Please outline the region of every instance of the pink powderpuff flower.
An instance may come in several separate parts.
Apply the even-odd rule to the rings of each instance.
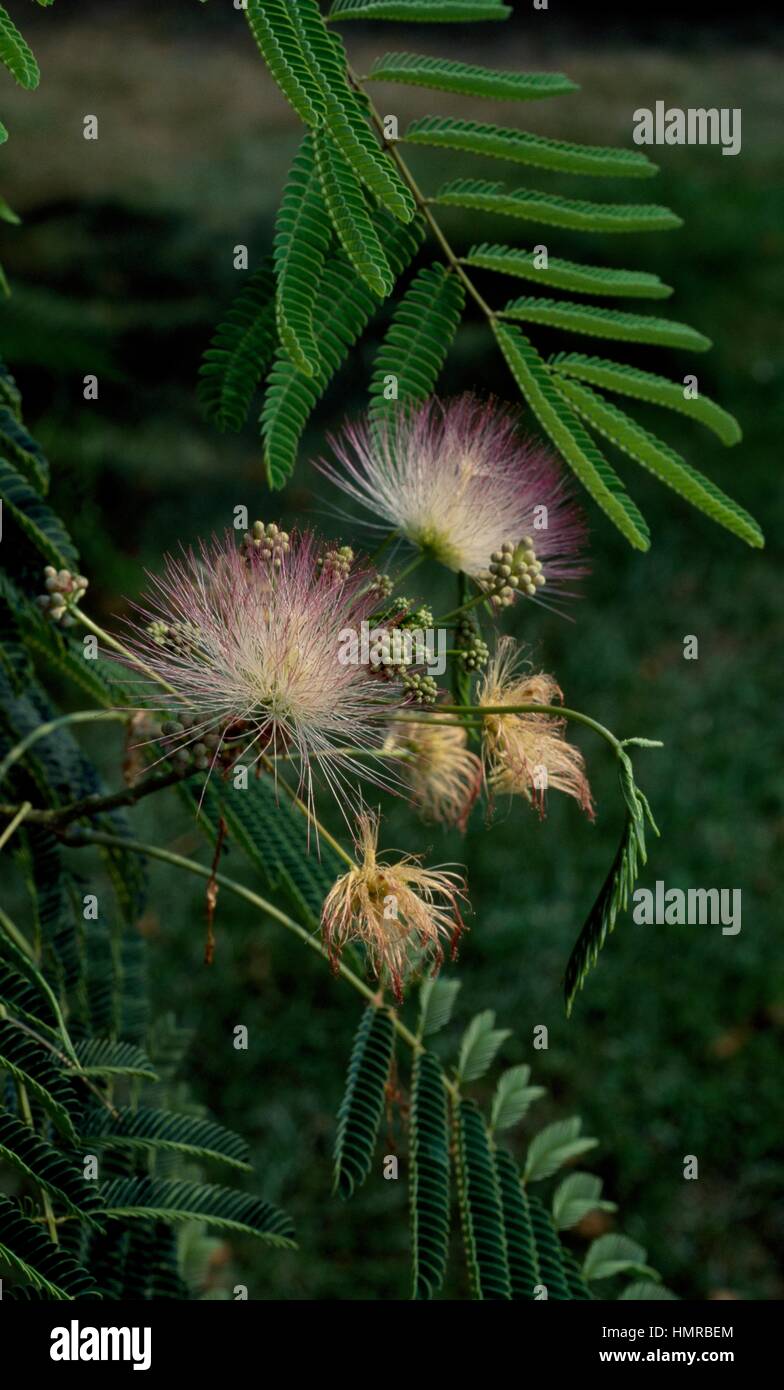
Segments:
[[[585,525],[566,488],[564,474],[554,455],[542,445],[519,436],[517,412],[508,407],[467,394],[445,403],[433,399],[418,407],[400,410],[380,423],[367,421],[347,427],[341,435],[330,440],[338,464],[321,461],[317,466],[335,485],[383,520],[383,530],[393,529],[453,571],[466,573],[482,584],[497,607],[511,603],[517,594],[536,597],[546,585],[562,586],[587,572],[579,557],[585,541]]]
[[[300,785],[312,806],[312,771],[315,762],[344,809],[353,804],[346,779],[359,773],[379,785],[390,785],[380,763],[388,718],[400,707],[404,692],[396,680],[383,680],[365,665],[339,659],[346,630],[358,631],[379,604],[372,572],[352,569],[345,551],[323,550],[310,533],[288,535],[258,522],[239,548],[230,532],[178,557],[166,557],[163,575],[150,577],[150,589],[137,610],[142,621],[133,624],[129,646],[151,672],[171,689],[172,701],[166,708],[179,723],[172,732],[164,724],[166,757],[188,746],[211,767],[230,761],[254,766],[263,755],[288,755],[300,764]],[[371,766],[347,752],[346,748],[371,755]]]

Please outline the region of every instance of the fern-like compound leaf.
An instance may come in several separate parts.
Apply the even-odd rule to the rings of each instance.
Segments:
[[[658,1280],[658,1273],[647,1265],[647,1252],[642,1246],[621,1233],[609,1233],[595,1239],[587,1251],[582,1268],[583,1277],[588,1282],[610,1278],[622,1273],[628,1273],[645,1279]]]
[[[751,546],[758,548],[764,546],[764,536],[755,519],[709,479],[688,464],[671,448],[589,387],[572,380],[562,379],[556,383],[559,391],[572,409],[608,440],[642,465],[696,508]]]
[[[88,1038],[77,1041],[75,1048],[81,1074],[93,1078],[111,1079],[124,1077],[156,1082],[158,1078],[154,1065],[140,1047],[124,1041],[116,1041],[100,1038]]]
[[[369,1005],[364,1012],[356,1033],[348,1068],[345,1088],[338,1115],[334,1157],[334,1190],[348,1199],[365,1180],[369,1173],[384,1105],[392,1058],[394,1038],[394,1027],[388,1011]]]
[[[400,52],[391,52],[375,60],[368,76],[375,81],[393,82],[494,100],[534,100],[568,94],[579,90],[578,86],[562,74],[548,73],[524,73],[492,69],[476,65],[419,54]]]
[[[31,1098],[40,1104],[58,1130],[71,1142],[75,1141],[74,1114],[75,1100],[71,1086],[53,1060],[51,1051],[30,1038],[8,1019],[0,1019],[0,1071],[7,1071],[15,1082],[24,1085]]]
[[[564,1252],[547,1209],[535,1194],[528,1193],[528,1207],[537,1253],[537,1264],[541,1282],[546,1287],[548,1300],[571,1301],[572,1295],[564,1260]]]
[[[391,324],[374,361],[371,385],[371,415],[377,420],[389,415],[399,406],[406,407],[425,400],[433,391],[459,324],[465,301],[463,286],[457,276],[439,264],[419,271],[396,307]],[[397,391],[394,399],[386,398],[390,381],[394,382]]]
[[[574,1226],[594,1211],[614,1212],[617,1204],[601,1199],[602,1181],[597,1175],[579,1171],[571,1173],[560,1182],[553,1195],[552,1202],[552,1214],[555,1225],[560,1230]]]
[[[501,1191],[490,1142],[484,1120],[473,1102],[463,1100],[455,1108],[455,1117],[458,1190],[465,1252],[473,1296],[480,1300],[511,1300],[512,1294]]]
[[[527,1064],[520,1064],[503,1072],[499,1078],[492,1104],[491,1115],[491,1130],[493,1134],[511,1128],[523,1119],[532,1103],[546,1093],[542,1086],[529,1086],[530,1068]]]
[[[687,395],[683,384],[638,368],[598,357],[591,357],[576,353],[562,353],[552,356],[549,365],[561,375],[567,375],[610,391],[659,405],[693,418],[712,430],[725,445],[732,446],[741,440],[742,432],[737,421],[729,412],[705,395]]]
[[[10,72],[20,86],[28,90],[33,90],[38,86],[40,79],[40,71],[34,55],[5,8],[0,5],[0,60]]]
[[[534,296],[525,296],[509,302],[501,313],[503,318],[519,321],[538,323],[576,333],[633,342],[672,347],[699,352],[706,351],[711,345],[710,340],[690,326],[666,319],[580,304],[545,299]]]
[[[80,1138],[83,1145],[131,1151],[152,1152],[159,1150],[177,1152],[190,1157],[221,1162],[245,1171],[250,1171],[247,1144],[239,1136],[213,1121],[197,1116],[142,1106],[135,1108],[121,1107],[113,1112],[95,1105],[80,1121]]]
[[[363,191],[351,165],[344,158],[327,133],[318,133],[316,137],[316,150],[318,167],[325,204],[336,233],[351,264],[370,289],[382,299],[390,293],[395,281],[368,208]]]
[[[443,22],[472,22],[507,19],[512,12],[511,6],[496,0],[335,0],[328,17],[331,21],[360,20],[385,20],[426,23]]]
[[[430,1052],[422,1052],[416,1057],[413,1070],[410,1123],[410,1191],[412,1234],[413,1299],[428,1299],[434,1297],[442,1287],[446,1269],[449,1241],[450,1215],[450,1172],[448,1111],[443,1072],[439,1062]]]
[[[547,266],[537,265],[534,253],[502,245],[482,243],[471,247],[468,253],[463,259],[464,264],[495,271],[568,291],[595,295],[660,299],[672,295],[672,288],[664,283],[654,274],[584,264],[549,256]]]
[[[269,259],[251,276],[235,298],[223,322],[219,325],[203,358],[199,373],[198,395],[206,417],[221,430],[240,430],[245,422],[253,394],[263,373],[271,362],[276,344],[275,279]]]
[[[579,145],[487,123],[448,117],[428,117],[412,120],[402,138],[405,143],[433,146],[478,154],[553,171],[579,175],[594,175],[604,177],[650,177],[657,173],[657,166],[638,151]]]
[[[33,1289],[47,1298],[55,1300],[67,1300],[97,1296],[98,1291],[92,1278],[69,1254],[50,1240],[43,1227],[20,1213],[12,1201],[6,1195],[0,1195],[0,1264],[6,1265],[11,1271],[11,1287],[4,1289],[4,1296],[12,1292],[16,1284]]]
[[[55,1147],[47,1138],[37,1135],[35,1130],[9,1112],[0,1112],[0,1160],[16,1170],[26,1180],[35,1184],[72,1215],[80,1216],[87,1225],[94,1224],[90,1212],[99,1205],[95,1184],[85,1180],[81,1167]]]
[[[276,315],[280,341],[299,370],[312,377],[316,368],[317,350],[313,335],[313,307],[326,254],[332,238],[332,227],[324,202],[321,179],[316,163],[313,137],[307,134],[291,167],[277,216],[274,246],[274,258],[276,278]]]
[[[501,1200],[509,1270],[512,1301],[530,1301],[534,1299],[534,1289],[541,1282],[537,1262],[536,1246],[529,1211],[527,1193],[521,1182],[517,1166],[512,1156],[504,1150],[496,1150],[494,1156]]]
[[[439,190],[435,201],[442,206],[455,206],[539,222],[548,225],[593,232],[629,233],[672,229],[682,225],[682,220],[668,209],[659,205],[603,204],[551,195],[528,189],[507,190],[503,184],[473,179],[457,179],[444,184]]]
[[[49,465],[39,445],[32,438],[9,402],[0,406],[0,456],[8,459],[31,485],[43,495],[47,492],[49,481]]]
[[[268,1202],[249,1194],[219,1186],[147,1177],[113,1179],[103,1185],[96,1215],[107,1220],[116,1221],[138,1220],[173,1225],[196,1221],[216,1230],[232,1231],[258,1238],[265,1244],[278,1248],[295,1248],[293,1225],[288,1215]]]
[[[450,980],[439,977],[429,977],[424,980],[420,989],[420,1006],[418,1032],[420,1038],[431,1036],[440,1031],[449,1024],[461,984],[460,980]]]
[[[562,399],[552,382],[546,366],[532,345],[518,329],[495,322],[494,332],[509,366],[524,396],[537,418],[580,481],[633,547],[640,550],[648,550],[650,537],[646,523],[607,461]]]
[[[510,1029],[495,1029],[495,1012],[488,1009],[476,1015],[470,1022],[464,1033],[461,1044],[457,1071],[459,1082],[468,1083],[480,1079],[490,1068],[502,1044],[510,1035]]]
[[[43,501],[37,488],[27,481],[8,461],[0,457],[0,497],[4,504],[4,521],[17,525],[27,539],[40,553],[46,562],[58,568],[78,569],[79,557],[75,545],[56,513]]]
[[[325,105],[321,89],[308,64],[293,18],[294,7],[285,0],[248,0],[245,10],[246,18],[252,34],[271,74],[285,96],[302,120],[310,126],[317,125],[323,117]]]
[[[318,353],[318,368],[311,378],[297,371],[286,354],[279,351],[269,377],[261,420],[267,476],[271,487],[281,488],[294,469],[299,442],[312,410],[378,307],[378,298],[361,279],[342,250],[327,259],[313,311],[314,335]],[[420,219],[406,227],[379,213],[376,220],[388,262],[397,277],[414,255],[424,235],[424,226]]]
[[[325,128],[357,177],[392,215],[404,222],[411,221],[416,211],[414,199],[387,151],[381,149],[368,123],[368,110],[364,100],[348,83],[346,55],[341,39],[327,30],[316,0],[299,0],[292,8],[293,20],[312,70],[320,84],[325,110]]]

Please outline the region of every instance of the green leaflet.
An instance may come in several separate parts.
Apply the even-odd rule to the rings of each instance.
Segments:
[[[682,225],[682,220],[668,209],[657,205],[603,204],[571,199],[527,189],[507,190],[503,184],[471,179],[459,179],[448,182],[440,188],[435,201],[442,206],[456,206],[536,221],[549,225],[596,232],[628,233],[671,229]]]
[[[138,1220],[162,1222],[167,1225],[198,1220],[215,1229],[231,1231],[256,1237],[266,1244],[279,1248],[296,1248],[293,1238],[293,1226],[289,1217],[270,1203],[246,1193],[211,1185],[146,1177],[116,1179],[102,1185],[99,1208],[95,1214],[108,1220]]]
[[[510,1035],[510,1029],[495,1029],[495,1013],[491,1010],[485,1010],[475,1016],[470,1022],[463,1035],[458,1063],[457,1076],[460,1083],[468,1083],[480,1079],[491,1066],[502,1044]]]
[[[80,1139],[83,1145],[145,1151],[170,1150],[190,1157],[221,1162],[245,1171],[252,1171],[247,1160],[249,1147],[239,1136],[213,1121],[197,1116],[142,1106],[136,1108],[122,1107],[113,1114],[104,1108],[95,1106],[80,1121]]]
[[[397,407],[424,401],[433,391],[459,324],[465,301],[464,289],[458,277],[439,264],[419,271],[396,307],[391,324],[374,361],[371,385],[371,414],[377,421],[394,413]],[[397,400],[385,399],[385,391],[390,377],[396,379]]]
[[[497,70],[470,64],[413,53],[391,52],[375,60],[369,75],[373,80],[401,83],[495,100],[533,100],[567,94],[577,91],[579,87],[562,74],[538,73],[524,73]]]
[[[455,979],[449,980],[439,977],[426,977],[420,988],[420,998],[418,1032],[420,1038],[433,1035],[448,1025],[461,985],[460,981]]]
[[[378,307],[378,299],[356,273],[342,250],[327,259],[313,311],[314,335],[318,353],[318,366],[311,379],[298,372],[286,355],[279,351],[269,377],[261,421],[268,481],[273,488],[281,488],[294,470],[299,443],[310,413]],[[424,235],[424,227],[420,219],[405,228],[381,212],[376,220],[387,258],[395,274],[399,275],[415,253]]]
[[[391,20],[426,23],[433,22],[465,22],[506,19],[512,13],[511,6],[494,0],[335,0],[327,18],[333,21],[361,19],[366,20]]]
[[[621,1233],[609,1233],[594,1240],[588,1250],[582,1268],[583,1277],[588,1282],[610,1278],[620,1273],[628,1273],[647,1279],[658,1280],[658,1273],[647,1265],[647,1253],[644,1248]]]
[[[324,101],[326,130],[358,178],[393,216],[404,222],[410,222],[416,210],[413,198],[387,152],[381,149],[369,126],[367,109],[363,99],[348,85],[346,56],[340,37],[327,31],[316,0],[299,0],[292,8],[293,21],[314,75],[319,83]]]
[[[49,1050],[45,1050],[7,1019],[0,1019],[0,1070],[8,1071],[15,1081],[25,1086],[31,1098],[36,1100],[44,1109],[57,1129],[72,1143],[76,1137],[73,1120],[74,1096],[72,1089]]]
[[[81,1074],[95,1078],[130,1077],[155,1082],[158,1078],[153,1064],[142,1049],[130,1043],[122,1041],[111,1041],[101,1038],[89,1038],[78,1041],[75,1048]],[[113,988],[117,989],[117,982],[113,982]]]
[[[351,166],[332,142],[328,134],[316,133],[316,154],[322,190],[330,218],[347,257],[358,274],[379,298],[386,298],[393,288],[394,279],[365,200],[364,194]]]
[[[415,1058],[412,1082],[410,1122],[410,1194],[412,1231],[413,1299],[428,1299],[434,1297],[442,1286],[446,1269],[450,1231],[449,1136],[448,1109],[442,1069],[438,1060],[429,1052],[422,1052]]]
[[[561,379],[556,382],[557,389],[575,411],[612,443],[636,460],[700,511],[753,547],[764,547],[764,537],[754,518],[736,503],[709,479],[688,464],[665,443],[639,425],[622,411],[585,386],[574,381]]]
[[[564,1262],[564,1253],[548,1212],[536,1195],[528,1193],[528,1209],[537,1252],[537,1259],[540,1281],[546,1286],[548,1299],[562,1301],[573,1299]]]
[[[97,1290],[91,1276],[68,1254],[51,1242],[43,1227],[21,1214],[9,1198],[0,1193],[0,1265],[5,1264],[24,1282],[50,1299],[66,1300],[96,1296]]]
[[[32,438],[20,420],[11,402],[12,398],[7,396],[7,403],[0,406],[0,454],[8,459],[32,487],[44,495],[48,489],[49,479],[49,465],[39,445]]]
[[[521,1182],[517,1166],[512,1156],[504,1150],[495,1150],[494,1157],[501,1200],[510,1278],[511,1297],[513,1301],[530,1301],[534,1299],[534,1289],[541,1282],[537,1262],[537,1253],[528,1205],[528,1196]]]
[[[539,323],[573,332],[607,338],[679,348],[698,352],[705,351],[711,346],[710,340],[689,326],[675,321],[585,305],[526,296],[510,301],[501,312],[501,317],[518,321]]]
[[[309,67],[292,18],[292,7],[284,0],[249,0],[245,11],[247,22],[268,69],[284,95],[306,124],[315,125],[323,118],[325,105],[320,87]]]
[[[628,814],[618,850],[597,898],[590,911],[569,959],[565,975],[564,990],[567,1016],[571,1013],[575,998],[589,971],[595,964],[608,935],[614,928],[619,912],[625,908],[637,877],[639,861],[646,862],[644,833],[632,815]]]
[[[526,1157],[524,1176],[526,1183],[541,1181],[552,1176],[566,1163],[595,1148],[598,1140],[581,1134],[582,1124],[580,1117],[576,1116],[550,1124],[540,1131],[530,1143]]]
[[[465,1251],[473,1296],[479,1300],[493,1299],[510,1300],[512,1293],[500,1187],[487,1131],[481,1115],[472,1101],[463,1101],[454,1110],[456,1140],[458,1189]]]
[[[561,375],[568,375],[612,391],[663,406],[695,419],[713,431],[725,445],[733,445],[741,440],[742,434],[739,424],[731,414],[708,397],[701,394],[694,398],[684,396],[684,385],[653,373],[621,363],[577,353],[561,353],[550,358],[549,365]]]
[[[575,1226],[591,1213],[595,1211],[614,1212],[617,1204],[601,1199],[602,1181],[598,1176],[585,1172],[574,1171],[562,1180],[554,1192],[552,1200],[552,1215],[555,1226],[559,1230]]]
[[[640,271],[628,271],[578,263],[549,256],[547,268],[534,264],[533,254],[522,249],[484,243],[471,247],[462,263],[511,275],[572,292],[610,296],[650,298],[666,298],[672,293],[672,288],[664,283],[655,275]]]
[[[393,1052],[394,1028],[388,1011],[368,1005],[362,1016],[355,1037],[348,1069],[345,1088],[339,1111],[334,1154],[334,1190],[344,1198],[349,1198],[364,1182],[369,1173],[383,1109]]]
[[[0,1112],[0,1160],[8,1164],[45,1191],[71,1215],[80,1215],[88,1225],[93,1224],[91,1212],[99,1204],[95,1184],[85,1180],[81,1167],[69,1157],[64,1156],[49,1140],[37,1135],[33,1129],[9,1112]]]
[[[315,843],[309,844],[305,819],[292,807],[283,791],[276,792],[274,785],[266,774],[243,789],[235,787],[231,781],[217,787],[215,778],[210,778],[204,791],[199,820],[202,829],[214,839],[221,815],[225,819],[230,839],[240,846],[272,894],[284,892],[297,912],[312,924],[318,923],[325,897],[344,867],[328,844],[322,844],[318,854]],[[198,807],[200,793],[184,786],[181,793],[195,811]]]
[[[532,1103],[546,1093],[543,1087],[529,1085],[530,1067],[526,1064],[521,1064],[505,1070],[499,1078],[492,1104],[490,1129],[492,1134],[511,1128],[523,1119]]]
[[[40,72],[34,55],[5,8],[0,5],[0,60],[10,72],[20,86],[28,90],[33,90],[38,86],[40,79]]]
[[[649,549],[650,537],[646,523],[608,463],[562,400],[550,379],[546,366],[528,340],[518,329],[494,323],[494,331],[505,358],[524,396],[542,425],[578,478],[634,548],[644,550]]]
[[[59,518],[41,498],[37,490],[4,459],[0,458],[0,497],[4,504],[4,523],[15,523],[48,563],[58,568],[77,569],[79,562],[78,551]],[[8,546],[13,546],[13,538],[8,538]]]
[[[539,136],[512,128],[499,127],[492,124],[446,117],[422,117],[411,122],[402,138],[405,143],[426,145],[474,153],[549,170],[577,175],[593,175],[605,177],[652,177],[657,171],[657,166],[637,151],[580,145]]]
[[[331,224],[324,205],[321,179],[316,165],[313,137],[307,135],[292,165],[282,197],[276,223],[274,246],[276,282],[276,311],[279,336],[294,365],[310,377],[314,374],[318,356],[313,334],[313,309],[326,254],[332,238]]]
[[[239,430],[245,422],[253,394],[274,353],[276,341],[275,306],[275,283],[271,262],[268,258],[249,278],[234,300],[223,322],[218,326],[206,351],[199,372],[198,396],[206,417],[222,430]]]

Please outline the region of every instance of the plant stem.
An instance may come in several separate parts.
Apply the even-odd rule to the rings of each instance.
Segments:
[[[144,663],[140,658],[94,622],[77,606],[72,606],[69,611],[79,622],[108,646],[123,656],[150,679],[159,685],[169,693],[179,699],[183,699],[175,689],[158,674]]]
[[[25,801],[13,815],[13,817],[0,836],[0,849],[2,849],[12,836],[19,825],[29,816],[32,811],[32,805],[29,801]]]
[[[115,710],[91,710],[87,711],[77,711],[40,724],[11,749],[0,765],[0,782],[11,768],[33,744],[41,738],[55,732],[60,728],[71,724],[104,721],[117,721],[128,722],[128,712]]]
[[[93,844],[118,847],[130,852],[157,859],[208,880],[212,877],[217,884],[256,907],[295,935],[325,960],[330,961],[328,952],[320,941],[282,910],[253,891],[222,873],[213,873],[212,869],[180,855],[153,845],[119,836],[83,830],[79,828],[72,838],[66,838],[63,843],[70,848],[86,847]],[[355,990],[376,1007],[380,1005],[379,991],[373,989],[340,960],[333,967]],[[415,1052],[423,1051],[423,1046],[411,1031],[390,1008],[390,1015],[397,1032]]]

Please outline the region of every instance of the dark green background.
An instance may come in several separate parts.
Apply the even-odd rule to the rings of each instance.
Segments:
[[[594,828],[554,795],[544,825],[521,804],[501,809],[489,831],[478,814],[464,842],[418,826],[393,807],[386,843],[466,862],[475,912],[460,960],[462,1020],[485,1007],[515,1031],[504,1056],[530,1061],[555,1098],[537,1109],[540,1121],[578,1111],[601,1141],[596,1164],[622,1208],[624,1230],[642,1241],[670,1284],[684,1297],[780,1298],[784,989],[775,870],[782,851],[778,556],[782,419],[782,229],[778,33],[754,28],[753,41],[730,48],[726,34],[680,27],[675,45],[603,22],[591,29],[526,12],[513,29],[421,29],[412,36],[381,25],[349,35],[359,69],[385,48],[405,47],[522,68],[563,70],[583,85],[581,94],[496,115],[559,137],[630,144],[632,110],[656,102],[743,108],[743,154],[726,159],[717,148],[650,151],[663,170],[640,198],[672,205],[686,220],[682,231],[646,237],[584,238],[532,229],[561,255],[655,271],[677,288],[671,304],[651,307],[702,329],[717,345],[704,359],[631,348],[627,359],[676,377],[696,369],[701,386],[741,418],[745,442],[728,452],[708,433],[652,409],[635,412],[760,518],[770,548],[752,553],[621,459],[618,464],[654,531],[650,555],[634,554],[591,506],[592,573],[572,624],[522,606],[514,624],[536,661],[557,673],[569,701],[619,732],[664,739],[663,751],[638,754],[637,767],[662,829],[642,882],[743,889],[743,932],[732,938],[711,927],[640,928],[623,918],[567,1023],[559,989],[567,953],[614,851],[621,820],[614,774],[603,744],[582,738],[600,811]],[[165,550],[227,525],[238,502],[267,519],[313,514],[330,534],[338,531],[309,459],[322,449],[324,430],[363,406],[374,342],[363,343],[315,416],[291,488],[281,500],[265,492],[255,429],[224,439],[201,422],[193,393],[199,353],[239,283],[232,247],[246,242],[255,264],[269,247],[275,207],[299,130],[266,75],[239,14],[179,4],[32,13],[26,26],[44,71],[40,91],[23,94],[4,82],[3,192],[25,221],[0,236],[14,297],[0,311],[0,349],[24,388],[27,416],[53,461],[52,498],[81,546],[92,613],[111,624]],[[374,1177],[349,1207],[330,1197],[332,1125],[359,1003],[297,944],[222,896],[216,966],[204,969],[202,891],[156,866],[146,920],[156,1004],[195,1031],[186,1068],[195,1096],[253,1143],[259,1189],[293,1213],[302,1249],[285,1257],[236,1242],[207,1282],[246,1281],[252,1298],[403,1298],[408,1291],[405,1187]],[[451,357],[445,386],[515,393],[481,323],[469,320]],[[172,794],[133,813],[139,835],[203,856],[202,840]],[[494,108],[386,87],[380,104],[402,116],[438,109],[492,120]],[[451,218],[455,241],[532,239],[531,230],[508,222],[466,226]],[[468,171],[464,157],[414,155],[425,185]],[[113,784],[119,780],[119,752],[110,735],[92,741]],[[580,181],[586,197],[639,197],[640,188]],[[541,346],[592,351],[592,344],[538,333]],[[84,373],[99,374],[99,402],[82,402]],[[532,1028],[549,1026],[549,1052],[531,1052]],[[246,1055],[230,1046],[237,1022],[251,1029]],[[82,140],[83,115],[99,116],[99,141]],[[699,1156],[700,1181],[682,1180],[684,1155]],[[699,637],[699,661],[683,660],[684,635]],[[548,188],[575,193],[574,186],[551,177]],[[246,874],[237,852],[226,871]]]

